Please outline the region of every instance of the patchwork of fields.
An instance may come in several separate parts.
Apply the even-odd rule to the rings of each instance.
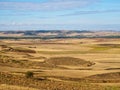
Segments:
[[[85,38],[81,39],[48,39],[44,40],[40,39],[30,39],[8,40],[10,39],[4,40],[0,40],[0,73],[1,71],[0,78],[0,90],[13,90],[11,89],[9,88],[15,88],[14,90],[120,90],[120,39],[118,38],[111,39],[99,38],[94,38],[90,39],[88,38]],[[25,73],[29,71],[34,73],[34,74],[33,78],[27,78],[25,77]]]

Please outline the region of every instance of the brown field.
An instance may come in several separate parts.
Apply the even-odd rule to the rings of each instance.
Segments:
[[[83,38],[85,39],[48,39],[44,40],[38,39],[33,39],[35,40],[30,39],[26,40],[27,39],[15,40],[0,40],[0,90],[120,90],[120,39],[115,39],[95,38],[89,39]],[[34,72],[34,76],[31,78],[26,78],[24,74],[28,71]]]

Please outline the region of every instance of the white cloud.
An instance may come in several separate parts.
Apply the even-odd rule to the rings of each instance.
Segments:
[[[118,12],[119,14],[120,10],[118,9],[114,9],[112,10],[97,10],[85,11],[79,11],[67,14],[59,15],[60,16],[72,16],[79,15],[90,14],[94,14],[107,13],[114,13],[112,12],[117,13]]]
[[[46,10],[50,11],[49,10],[51,11],[52,10],[57,10],[72,9],[77,8],[89,5],[90,4],[94,4],[92,3],[96,2],[100,0],[48,0],[50,1],[39,3],[25,2],[0,2],[0,9],[10,10],[8,9],[13,10],[44,10],[42,11]]]

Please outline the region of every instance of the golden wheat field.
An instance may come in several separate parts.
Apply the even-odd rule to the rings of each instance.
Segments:
[[[38,39],[31,39],[5,40],[0,40],[0,90],[120,90],[120,39],[116,39],[94,38],[90,39],[88,38],[85,38],[81,39],[44,39],[46,40]],[[26,75],[27,72],[31,72],[33,74],[32,77],[27,78]]]

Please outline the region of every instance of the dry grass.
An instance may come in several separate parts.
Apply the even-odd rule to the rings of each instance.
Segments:
[[[13,89],[18,90],[16,89],[21,90],[21,89],[24,90],[92,90],[90,89],[95,90],[106,90],[106,88],[109,88],[107,87],[102,86],[95,84],[96,85],[86,83],[70,82],[57,81],[53,80],[50,81],[45,79],[46,80],[42,80],[39,78],[28,78],[30,79],[23,77],[19,76],[10,74],[8,73],[0,73],[0,78],[1,76],[0,81],[1,86],[0,89],[2,90]],[[114,87],[118,89],[120,87]]]
[[[37,88],[39,86],[43,89],[47,90],[46,86],[50,86],[50,90],[56,89],[61,90],[66,90],[65,88],[70,86],[71,87],[67,90],[73,90],[74,87],[77,87],[75,90],[80,90],[79,88],[85,88],[81,90],[92,90],[97,90],[98,87],[84,84],[81,85],[83,86],[79,86],[77,82],[81,80],[81,78],[97,75],[93,78],[100,76],[97,74],[104,75],[106,73],[120,72],[120,43],[120,39],[99,39],[95,38],[97,39],[66,39],[36,40],[16,40],[18,41],[12,40],[1,40],[0,47],[0,71],[3,72],[12,72],[18,75],[24,75],[18,73],[23,73],[27,71],[33,71],[36,75],[34,76],[51,78],[52,82],[48,80],[46,81],[38,81],[40,80],[35,81],[30,79],[30,81],[28,80],[24,81],[26,82],[20,81],[20,85],[13,84],[14,80],[13,82],[10,78],[11,82],[10,81],[9,83],[9,79],[3,79],[8,81],[0,84],[8,84],[12,83],[13,87],[16,86],[28,87]],[[105,83],[109,83],[109,82],[113,83],[115,79],[114,77],[119,80],[119,77],[114,76],[113,78],[109,75],[105,75],[105,79],[109,78],[113,79],[113,81],[107,80],[109,81],[105,81]],[[34,87],[33,82],[36,82],[35,86]],[[35,52],[36,53],[31,53],[31,50]],[[111,88],[113,88],[111,90],[114,90],[114,87],[110,87]],[[23,83],[27,83],[25,85],[21,84]],[[20,77],[17,77],[17,79],[20,79]],[[28,85],[27,82],[31,82]],[[109,90],[109,88],[109,86],[106,90]],[[71,82],[69,81],[73,81],[76,83]],[[104,90],[103,87],[101,90]],[[94,81],[90,81],[96,83]],[[66,83],[66,81],[68,82],[70,83]],[[42,83],[41,85],[38,83]],[[44,87],[40,86],[43,85]],[[7,86],[10,87],[11,89],[11,86]],[[115,87],[115,90],[120,89],[116,89]],[[103,81],[103,79],[100,80]],[[99,79],[98,82],[100,82]],[[101,78],[103,77],[98,77]],[[55,85],[54,87],[52,86]]]
[[[1,84],[0,86],[0,90],[40,90],[38,89],[32,88],[19,86],[11,85]]]

